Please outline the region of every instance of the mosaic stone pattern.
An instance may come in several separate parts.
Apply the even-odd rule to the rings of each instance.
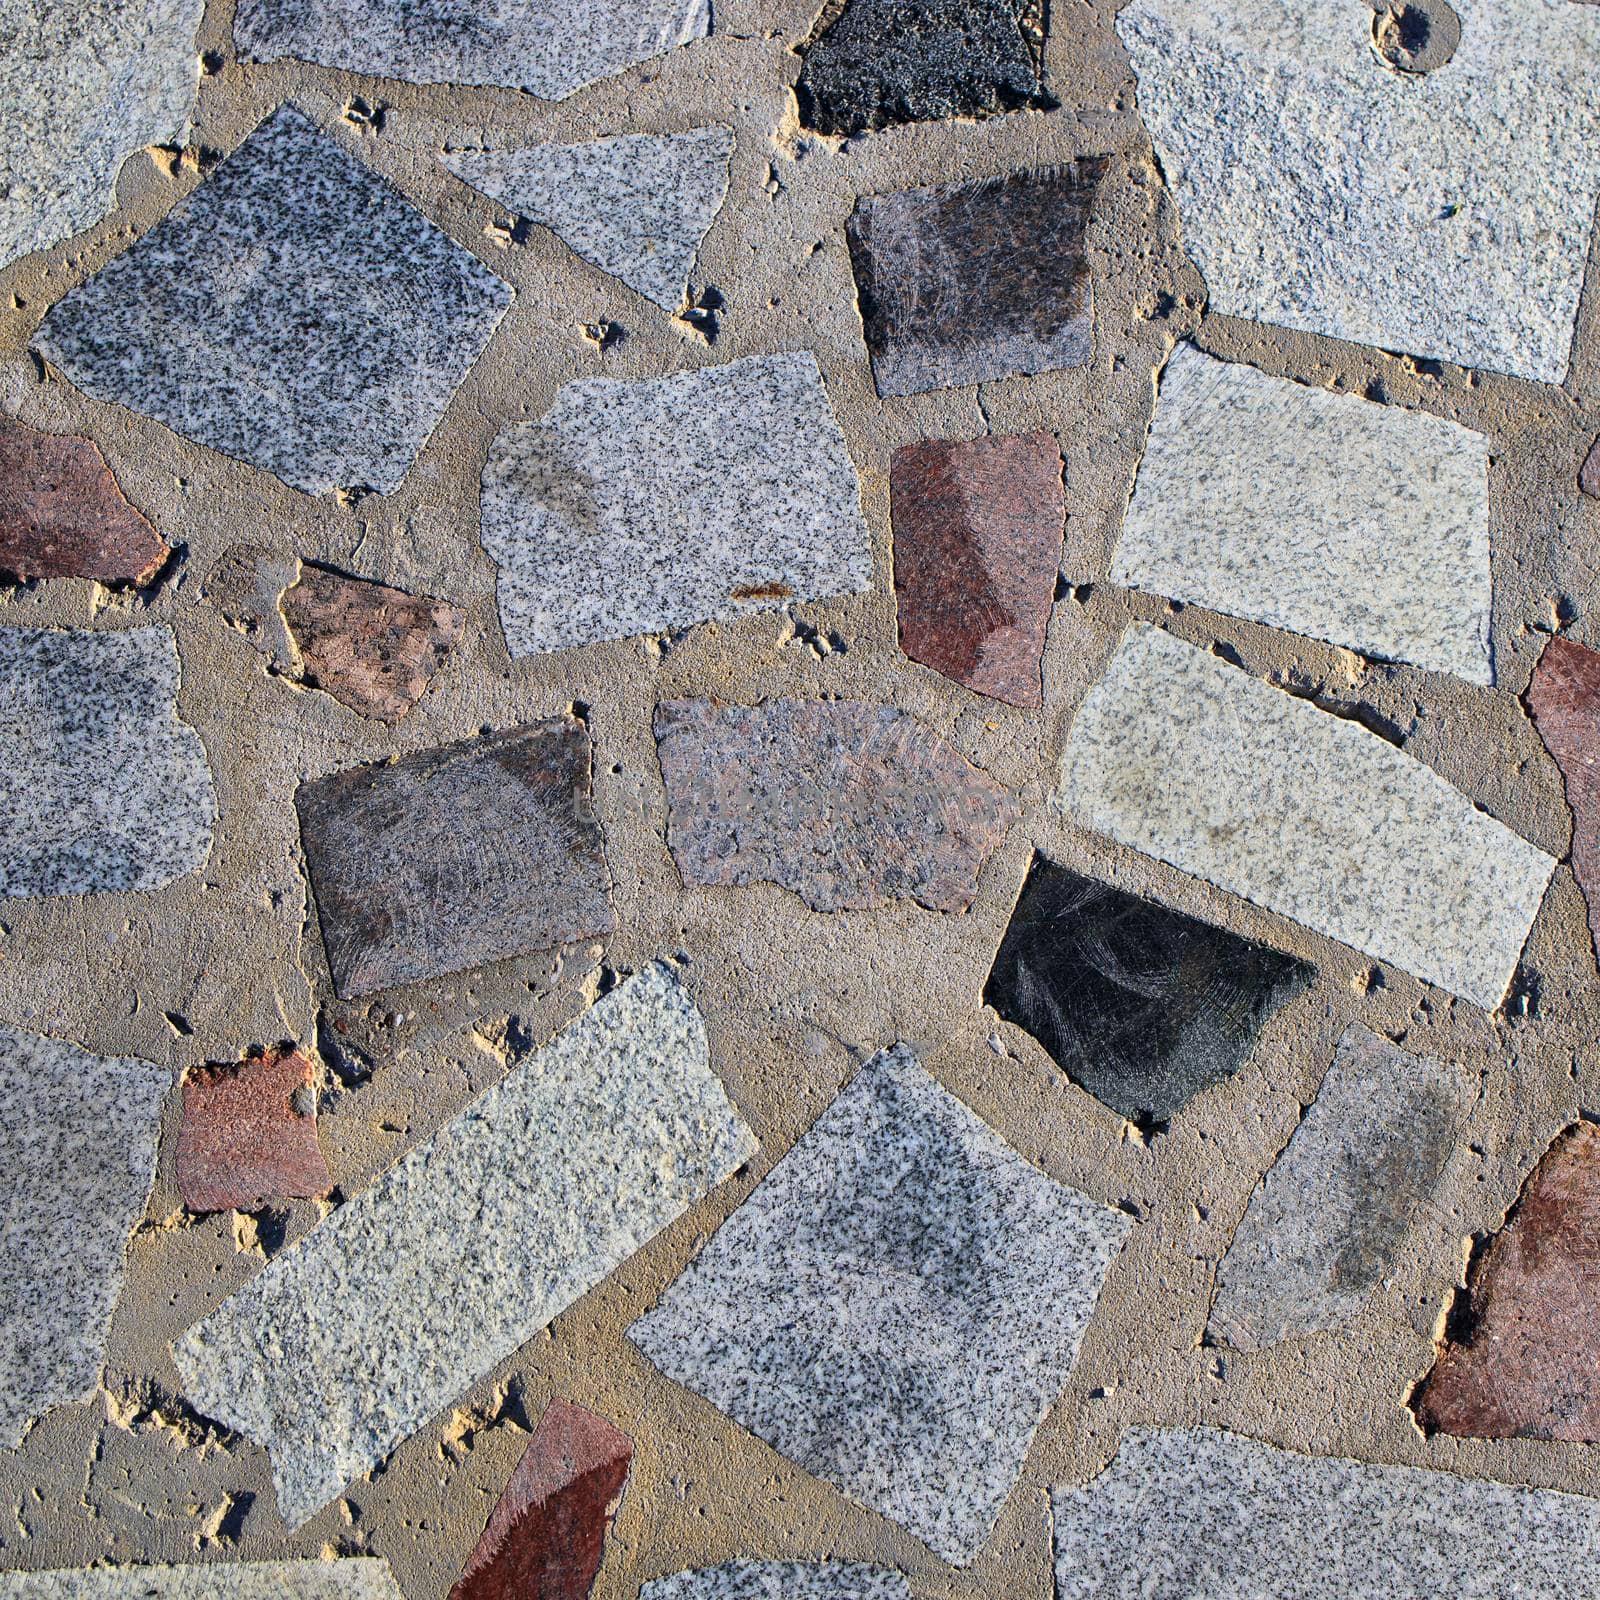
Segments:
[[[679,1573],[645,1583],[640,1592],[640,1600],[909,1600],[910,1592],[904,1576],[890,1569],[849,1562],[804,1563],[746,1561]]]
[[[387,1561],[373,1557],[348,1557],[332,1560],[192,1564],[188,1566],[125,1566],[90,1570],[0,1574],[0,1595],[7,1600],[214,1600],[224,1593],[232,1600],[401,1600]]]

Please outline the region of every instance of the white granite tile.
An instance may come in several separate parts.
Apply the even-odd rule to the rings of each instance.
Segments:
[[[1063,758],[1061,804],[1071,819],[1493,1010],[1503,997],[1555,864],[1553,859],[1483,812],[1436,773],[1352,721],[1335,717],[1165,633],[1140,624],[1130,629],[1076,717]]]
[[[87,1399],[99,1387],[106,1335],[122,1284],[127,1236],[143,1211],[154,1175],[162,1105],[173,1080],[165,1070],[138,1059],[96,1057],[66,1042],[0,1027],[0,1173],[4,1174],[0,1224],[0,1448],[15,1448],[30,1422],[54,1406]]]
[[[182,1566],[134,1566],[0,1575],[0,1600],[217,1600],[224,1595],[230,1600],[399,1600],[400,1594],[386,1559],[355,1556],[347,1559],[228,1563],[215,1562]]]
[[[638,1600],[909,1600],[910,1592],[905,1577],[895,1570],[858,1563],[832,1561],[815,1563],[738,1561],[715,1567],[685,1571],[643,1584]]]
[[[177,717],[180,658],[169,626],[100,631],[0,628],[0,895],[31,896],[158,888],[202,866],[209,852],[216,809],[213,783],[200,737]]]
[[[1113,582],[1306,634],[1382,659],[1408,662],[1486,685],[1493,682],[1489,641],[1491,589],[1487,437],[1426,413],[1397,410],[1217,360],[1186,343],[1176,347],[1163,374],[1156,412],[1110,575]]]
[[[1136,0],[1116,17],[1137,79],[1137,103],[1179,205],[1185,246],[1205,277],[1212,311],[1553,383],[1564,379],[1600,183],[1600,73],[1600,14],[1565,0],[1453,0],[1463,34],[1449,65],[1421,76],[1392,71],[1373,48],[1374,13],[1367,5],[1316,0]]]
[[[1464,1478],[1442,1472],[1295,1454],[1231,1434],[1206,1430],[1128,1432],[1108,1469],[1084,1487],[1054,1491],[1056,1600],[1411,1600],[1600,1600],[1600,1500]]]
[[[925,1072],[903,1044],[874,1057],[725,1224],[662,1300],[627,1333],[647,1358],[798,1464],[911,1531],[947,1561],[965,1565],[983,1545],[1023,1463],[1036,1427],[1065,1385],[1109,1265],[1131,1225],[1125,1216],[1051,1180],[1029,1164]]]
[[[795,351],[638,382],[596,378],[567,383],[540,422],[513,425],[494,440],[483,475],[482,541],[499,568],[498,602],[508,647],[513,657],[739,616],[750,610],[862,591],[871,581],[871,558],[855,472],[811,353]]]
[[[515,1064],[505,1079],[406,1156],[180,1340],[173,1351],[190,1402],[270,1449],[280,1511],[296,1527],[500,1363],[749,1158],[758,1146],[709,1067],[704,1022],[671,967],[658,963],[609,993],[547,1047]]]

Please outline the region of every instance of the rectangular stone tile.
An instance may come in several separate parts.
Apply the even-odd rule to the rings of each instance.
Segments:
[[[213,1562],[183,1566],[129,1566],[70,1571],[0,1574],[0,1596],[5,1600],[218,1600],[225,1595],[230,1600],[401,1600],[387,1560],[370,1557],[233,1563]]]
[[[1357,724],[1331,715],[1159,630],[1138,624],[1129,630],[1074,721],[1062,765],[1061,805],[1073,820],[1410,972],[1491,1011],[1501,1003],[1554,867],[1553,859],[1486,814],[1434,772]]]

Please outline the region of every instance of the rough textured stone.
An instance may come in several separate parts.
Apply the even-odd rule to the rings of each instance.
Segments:
[[[573,145],[552,144],[512,150],[446,149],[441,160],[459,178],[520,216],[548,227],[578,255],[671,313],[684,304],[697,251],[726,198],[734,136],[730,128],[713,125],[670,136],[624,135]]]
[[[491,447],[483,475],[482,542],[499,569],[497,596],[508,648],[513,656],[669,629],[864,590],[871,582],[872,564],[856,475],[811,353],[776,354],[642,382],[590,378],[565,384],[543,419],[504,430]]]
[[[1600,498],[1600,438],[1592,446],[1581,467],[1579,480],[1581,492],[1593,497]]]
[[[201,589],[201,599],[214,607],[271,662],[276,672],[297,677],[299,654],[291,639],[280,605],[282,593],[299,580],[303,568],[297,557],[257,545],[240,545],[229,548],[208,574]]]
[[[265,120],[203,184],[125,252],[49,311],[34,346],[84,392],[152,416],[180,434],[274,474],[307,493],[362,485],[384,493],[397,487],[510,302],[512,290],[418,212],[400,193],[317,129],[298,108],[284,104]]]
[[[1466,1080],[1458,1069],[1403,1051],[1362,1026],[1344,1032],[1320,1091],[1252,1200],[1218,1271],[1218,1291],[1208,1327],[1212,1337],[1241,1349],[1260,1349],[1289,1338],[1342,1327],[1356,1315],[1373,1290],[1389,1275],[1414,1212],[1430,1197],[1448,1161],[1469,1102]]]
[[[1085,240],[1092,203],[1106,163],[1089,157],[1061,167],[1036,168],[969,183],[911,190],[861,199],[846,228],[873,377],[880,395],[901,395],[1083,365],[1090,355],[1094,314]]]
[[[584,725],[569,717],[523,726],[302,783],[295,802],[330,970],[341,998],[433,977],[611,931],[616,925],[609,898],[611,878],[591,800],[591,744]]]
[[[983,999],[1001,1016],[1032,1033],[1067,1074],[1106,1105],[1142,1127],[1166,1122],[1201,1091],[1235,1074],[1253,1052],[1261,1029],[1280,1007],[1308,987],[1316,974],[1310,965],[1239,935],[1080,875],[1036,855],[987,984]]]
[[[1437,774],[1352,721],[1331,715],[1155,628],[1137,624],[1126,633],[1105,674],[1079,709],[1063,761],[1062,805],[1076,821],[1442,987],[1490,1011],[1501,1003],[1554,866],[1554,860],[1481,811]]]
[[[96,222],[114,203],[115,178],[126,156],[149,145],[184,143],[198,79],[195,42],[204,0],[29,0],[5,8],[0,37],[0,154],[0,267],[27,253],[50,246]]]
[[[210,1563],[181,1566],[134,1566],[0,1575],[0,1596],[7,1600],[215,1600],[224,1595],[230,1600],[401,1600],[386,1559],[353,1557],[334,1560],[317,1559],[274,1562]]]
[[[172,1080],[165,1071],[141,1060],[96,1057],[65,1042],[0,1027],[0,1172],[4,1173],[5,1202],[0,1214],[0,1448],[15,1448],[32,1420],[54,1406],[88,1399],[98,1388],[107,1329],[122,1287],[126,1238],[144,1208],[154,1175],[162,1105]]]
[[[183,1202],[190,1211],[256,1210],[270,1201],[324,1197],[333,1183],[318,1143],[314,1067],[309,1057],[290,1047],[282,1047],[238,1062],[189,1068],[182,1084],[182,1113],[176,1153],[176,1175]]]
[[[549,1405],[453,1590],[452,1600],[586,1600],[600,1566],[606,1534],[625,1486],[632,1457],[632,1442],[608,1422],[558,1397]]]
[[[463,5],[461,0],[240,0],[233,30],[239,54],[260,62],[292,57],[353,72],[418,82],[518,88],[547,99],[562,98],[579,88],[711,33],[712,0],[543,0],[538,4]]]
[[[1299,1455],[1227,1433],[1206,1430],[1132,1431],[1125,1435],[1113,1463],[1087,1486],[1054,1491],[1056,1600],[1197,1600],[1201,1596],[1244,1600],[1436,1600],[1442,1595],[1467,1600],[1600,1600],[1600,1574],[1591,1557],[1600,1533],[1600,1502],[1577,1496],[1510,1486],[1421,1469]]]
[[[876,1055],[716,1234],[659,1304],[627,1332],[646,1357],[801,1466],[908,1529],[947,1561],[965,1565],[981,1547],[1020,1471],[1034,1431],[1066,1381],[1107,1269],[1131,1225],[1125,1216],[1045,1177],[924,1072],[908,1047]]]
[[[1179,344],[1164,370],[1154,420],[1110,575],[1112,581],[1323,639],[1381,659],[1409,662],[1485,685],[1493,682],[1489,637],[1491,594],[1487,437],[1451,422],[1267,375]]]
[[[1374,14],[1365,5],[1283,0],[1240,6],[1229,0],[1137,0],[1116,16],[1137,80],[1138,107],[1179,204],[1185,245],[1206,279],[1211,311],[1558,384],[1565,377],[1600,182],[1600,144],[1592,133],[1600,102],[1600,17],[1587,7],[1544,0],[1453,0],[1463,33],[1449,68],[1419,76],[1387,70],[1374,51]]]
[[[890,464],[895,575],[901,649],[909,656],[978,692],[1017,706],[1035,708],[1042,704],[1041,663],[1060,562],[1065,519],[1064,464],[1054,435],[1043,431],[1021,436],[961,443],[930,441],[897,449]]]
[[[171,555],[169,545],[124,497],[97,446],[86,437],[42,433],[0,417],[0,573],[24,579],[86,577],[110,584],[147,584]]]
[[[203,865],[210,848],[215,810],[214,788],[201,740],[177,715],[179,659],[171,628],[160,626],[91,632],[0,628],[0,895],[26,896],[157,889]]]
[[[196,1407],[269,1448],[280,1511],[295,1528],[495,1367],[752,1156],[758,1145],[709,1067],[704,1021],[671,968],[658,963],[610,992],[544,1049],[515,1063],[504,1079],[284,1254],[174,1346],[185,1394]]]
[[[964,911],[976,895],[978,872],[1020,812],[1012,796],[915,718],[892,708],[845,701],[809,702],[777,700],[755,707],[720,706],[708,701],[668,701],[657,707],[654,725],[669,807],[668,845],[686,884],[780,883],[818,911],[864,909],[908,897],[935,911]]]
[[[1492,1239],[1469,1273],[1464,1308],[1458,1307],[1455,1325],[1414,1406],[1424,1428],[1467,1437],[1525,1437],[1586,1443],[1600,1441],[1600,1125],[1583,1121],[1560,1135],[1534,1170],[1504,1228]]]
[[[905,1576],[891,1569],[841,1561],[811,1563],[738,1561],[715,1567],[681,1572],[643,1584],[638,1600],[911,1600]]]

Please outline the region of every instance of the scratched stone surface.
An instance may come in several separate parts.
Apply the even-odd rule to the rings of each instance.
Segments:
[[[910,1591],[904,1576],[894,1569],[844,1561],[817,1562],[737,1561],[714,1567],[680,1572],[644,1583],[639,1600],[909,1600]]]
[[[232,1600],[401,1600],[387,1560],[374,1556],[350,1556],[331,1559],[220,1563],[211,1562],[174,1566],[124,1566],[87,1570],[0,1574],[0,1595],[7,1600],[216,1600],[225,1594]]]

